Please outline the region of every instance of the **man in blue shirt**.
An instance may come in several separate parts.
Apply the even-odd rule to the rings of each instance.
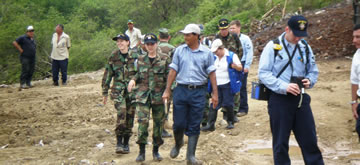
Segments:
[[[271,41],[266,45],[261,55],[259,65],[259,79],[265,86],[271,90],[268,101],[268,111],[270,118],[270,124],[273,140],[273,155],[275,165],[286,165],[290,164],[290,159],[288,154],[289,146],[289,138],[292,130],[298,143],[301,149],[305,164],[323,165],[324,163],[320,149],[318,148],[314,118],[312,112],[310,105],[310,96],[305,93],[305,89],[312,88],[317,81],[318,75],[318,70],[313,53],[310,46],[308,46],[303,38],[307,36],[307,31],[308,21],[302,16],[298,15],[290,18],[283,34],[277,40]]]
[[[239,20],[235,20],[230,22],[230,31],[238,35],[242,45],[243,50],[243,54],[241,60],[241,61],[243,68],[243,72],[244,74],[242,78],[242,84],[240,92],[240,105],[239,107],[237,116],[239,117],[247,115],[249,107],[248,107],[247,86],[247,79],[251,64],[252,64],[253,56],[253,45],[251,40],[250,37],[244,34],[240,33],[241,31],[241,23]]]
[[[180,149],[184,143],[183,139],[184,133],[188,136],[188,143],[186,159],[188,164],[201,164],[201,162],[195,158],[196,147],[200,132],[200,124],[203,116],[203,112],[205,105],[205,96],[207,92],[207,86],[208,76],[210,79],[213,90],[212,99],[214,109],[218,103],[218,97],[215,72],[214,60],[214,56],[210,50],[199,42],[200,29],[198,25],[194,24],[189,24],[181,31],[184,35],[185,44],[176,48],[170,67],[171,68],[168,76],[166,88],[162,97],[164,101],[170,98],[171,86],[176,77],[177,86],[174,90],[173,99],[173,118],[174,122],[173,127],[175,142],[175,146],[171,149],[170,157],[174,158],[178,156]]]
[[[21,36],[14,41],[13,40],[13,44],[20,53],[20,59],[22,67],[22,69],[20,79],[20,89],[32,87],[31,82],[32,78],[35,68],[36,45],[34,38],[34,30],[33,26],[28,26],[27,29],[26,34]]]

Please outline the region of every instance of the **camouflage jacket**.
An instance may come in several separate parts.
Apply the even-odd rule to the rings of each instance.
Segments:
[[[138,71],[132,79],[135,80],[138,88],[136,92],[136,102],[145,104],[150,95],[151,100],[151,104],[163,104],[162,99],[162,95],[166,87],[166,83],[167,77],[169,70],[169,65],[171,62],[169,54],[162,53],[160,49],[158,49],[157,54],[155,58],[151,64],[150,59],[147,54],[140,55],[138,59]]]
[[[171,59],[172,59],[173,53],[174,55],[175,48],[174,46],[166,42],[164,42],[160,41],[158,46],[160,49],[162,53],[169,54]]]
[[[243,51],[242,45],[240,40],[237,34],[231,33],[229,33],[228,36],[224,37],[223,37],[219,34],[216,35],[215,38],[220,38],[223,43],[225,47],[226,48],[233,52],[237,54],[240,60],[242,59]]]
[[[102,81],[102,92],[103,96],[107,96],[111,81],[113,79],[113,84],[111,88],[111,98],[112,100],[121,102],[126,92],[127,86],[128,83],[131,79],[136,73],[136,64],[138,56],[138,54],[130,50],[125,58],[124,57],[120,52],[120,50],[115,50],[111,55],[108,60],[108,63],[106,64],[104,73]]]

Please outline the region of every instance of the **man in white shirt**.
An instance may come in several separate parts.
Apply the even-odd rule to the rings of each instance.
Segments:
[[[137,28],[134,27],[134,22],[132,20],[128,20],[128,30],[126,30],[125,34],[129,36],[130,40],[130,49],[134,50],[132,51],[137,51],[137,47],[141,44],[141,31]]]
[[[70,38],[67,34],[63,32],[64,28],[63,24],[58,24],[56,27],[55,31],[56,31],[53,35],[51,43],[52,45],[52,50],[51,54],[52,62],[53,85],[55,86],[59,86],[58,80],[59,78],[59,70],[61,70],[62,78],[62,84],[66,86],[67,80],[67,70],[69,54],[69,50],[71,46]]]
[[[359,136],[359,141],[360,139],[360,121],[359,116],[360,110],[360,106],[358,106],[358,99],[360,95],[359,84],[360,86],[360,24],[356,24],[353,31],[353,43],[357,49],[352,61],[351,74],[350,79],[352,86],[351,84],[351,89],[352,101],[349,103],[352,105],[352,109],[353,115],[356,120],[356,130]]]

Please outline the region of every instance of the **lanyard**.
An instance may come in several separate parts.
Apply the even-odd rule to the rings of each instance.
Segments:
[[[283,35],[282,38],[282,43],[289,58],[289,63],[287,64],[290,64],[292,71],[291,77],[293,74],[294,69],[292,64],[292,60],[295,55],[296,51],[299,47],[297,43],[293,51],[291,57],[289,51],[286,45],[284,40],[285,40],[284,36],[286,35]]]

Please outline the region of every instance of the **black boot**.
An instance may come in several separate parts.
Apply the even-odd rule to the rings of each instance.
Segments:
[[[130,151],[129,146],[129,142],[130,136],[129,135],[125,135],[124,137],[123,150],[123,154],[128,154]]]
[[[138,157],[136,158],[136,162],[141,162],[145,161],[145,144],[139,144],[139,149],[140,149]]]
[[[172,149],[170,153],[170,157],[172,158],[176,158],[179,154],[180,149],[184,144],[184,139],[183,141],[184,135],[184,131],[182,130],[180,131],[174,131],[175,145]]]
[[[159,147],[158,146],[154,146],[153,149],[153,160],[155,161],[159,161],[163,160],[163,159],[159,153],[159,151],[158,153]]]
[[[193,136],[189,136],[188,139],[188,144],[186,158],[187,161],[187,165],[201,165],[202,163],[201,161],[196,159],[195,156],[196,148],[199,136],[200,135],[195,135]]]
[[[162,132],[162,137],[165,138],[172,137],[172,135],[168,132],[167,132],[165,128],[164,128]]]
[[[117,142],[116,149],[116,153],[123,153],[123,142],[122,141],[123,137],[119,135],[117,135]]]
[[[209,113],[209,119],[208,124],[204,127],[201,128],[201,131],[205,131],[203,132],[210,131],[214,131],[215,129],[215,125],[217,117],[217,110],[215,110],[212,108],[210,108]]]
[[[233,122],[234,124],[234,113],[233,108],[229,107],[224,108],[226,109],[227,113],[227,120],[228,126],[225,128],[229,129],[233,129],[234,127]]]

